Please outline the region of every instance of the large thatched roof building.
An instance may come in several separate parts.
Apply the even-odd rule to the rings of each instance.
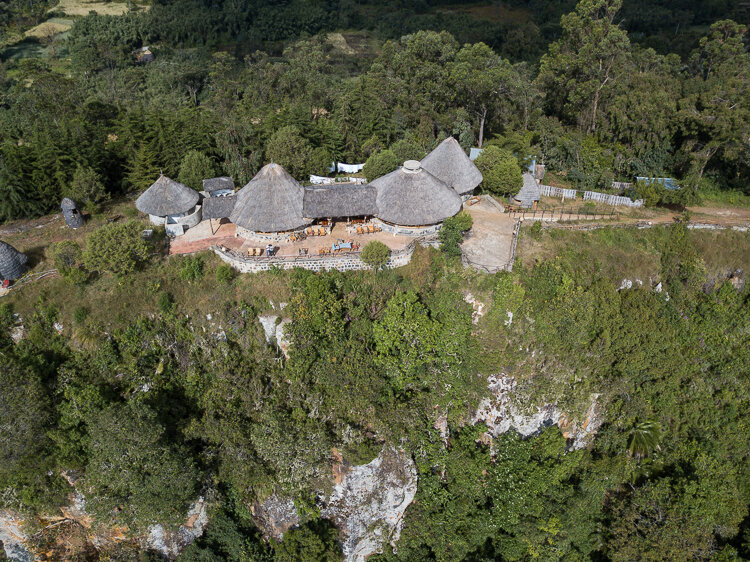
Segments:
[[[13,281],[21,277],[26,270],[27,256],[17,250],[12,246],[6,242],[0,241],[0,280],[6,280]]]
[[[527,208],[535,208],[537,203],[540,201],[541,193],[539,185],[530,172],[525,172],[523,175],[523,184],[521,189],[514,197],[514,201],[522,207]]]
[[[421,167],[444,182],[462,196],[470,194],[482,181],[482,175],[477,167],[466,154],[456,139],[452,137],[448,137],[421,161]]]
[[[136,200],[136,206],[139,211],[157,217],[179,216],[193,209],[199,200],[199,194],[194,190],[161,174],[158,179]]]
[[[235,205],[229,219],[239,227],[254,232],[268,233],[292,231],[308,225],[313,222],[303,217],[303,204],[304,190],[301,185],[278,164],[270,163],[262,168],[237,194]]]
[[[376,188],[377,192],[376,202],[379,219],[392,224],[410,226],[434,225],[458,213],[462,205],[461,197],[445,183],[420,166],[420,162],[411,160],[404,163],[402,167],[373,181],[370,185]]]
[[[368,185],[345,184],[319,187],[306,187],[304,191],[303,208],[304,216],[311,219],[368,216],[372,217],[377,214],[376,199],[377,193],[375,187]]]

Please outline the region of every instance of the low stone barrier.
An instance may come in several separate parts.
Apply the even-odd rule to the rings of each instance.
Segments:
[[[244,256],[230,250],[212,246],[211,249],[226,263],[243,273],[252,273],[269,270],[275,267],[282,269],[302,268],[314,271],[328,271],[334,269],[341,271],[368,270],[373,268],[365,263],[360,258],[361,252],[349,252],[330,255],[284,256],[260,257]],[[415,246],[422,241],[415,239],[402,249],[391,252],[386,268],[396,268],[410,263]]]

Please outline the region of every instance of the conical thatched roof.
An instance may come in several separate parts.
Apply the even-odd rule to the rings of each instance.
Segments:
[[[61,209],[64,210],[70,210],[77,209],[77,205],[76,204],[71,198],[66,197],[62,199],[61,204]]]
[[[534,202],[540,200],[541,194],[540,188],[534,177],[531,173],[527,172],[523,174],[523,184],[521,190],[513,198],[520,203],[522,207],[532,207]]]
[[[158,179],[136,200],[136,206],[139,211],[152,215],[162,217],[184,213],[193,208],[199,200],[199,194],[194,190],[161,174]]]
[[[411,160],[398,169],[375,180],[370,184],[377,189],[376,205],[378,210],[378,217],[385,221],[398,225],[415,226],[436,224],[458,213],[462,205],[460,196],[445,183],[421,167],[419,162]]]
[[[0,241],[0,279],[5,280],[5,279],[13,281],[21,277],[25,272],[27,260],[27,256],[5,242]]]
[[[463,150],[456,139],[452,137],[448,137],[421,161],[422,167],[454,189],[460,196],[470,192],[482,182],[482,175],[478,168],[470,159]]]
[[[235,206],[230,216],[230,220],[237,225],[252,231],[265,232],[278,232],[295,230],[311,223],[303,217],[303,201],[304,191],[301,185],[278,164],[270,163],[262,168],[254,178],[237,193]]]

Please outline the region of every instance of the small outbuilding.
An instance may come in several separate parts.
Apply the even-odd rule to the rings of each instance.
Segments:
[[[529,208],[536,209],[537,205],[540,200],[541,192],[539,185],[531,172],[527,172],[523,174],[523,184],[521,189],[514,197],[514,203],[524,208]]]
[[[377,214],[376,200],[377,192],[372,185],[345,184],[343,185],[309,186],[304,188],[303,215],[310,219],[326,219],[364,217],[371,217]]]
[[[25,272],[28,259],[26,255],[18,251],[12,246],[4,241],[0,241],[0,281],[4,282],[9,281],[14,281],[22,276]]]
[[[64,219],[68,227],[75,229],[83,226],[83,216],[76,204],[72,199],[65,197],[61,203],[61,208]]]
[[[470,158],[466,154],[456,139],[449,136],[424,158],[421,162],[421,167],[453,188],[463,198],[468,198],[483,179],[481,172]]]
[[[158,179],[136,200],[136,206],[139,211],[148,214],[152,223],[158,225],[163,225],[168,228],[172,225],[177,225],[180,231],[195,225],[201,220],[200,206],[198,204],[200,196],[198,192],[161,174]]]
[[[409,160],[400,168],[373,181],[370,185],[377,189],[376,204],[379,219],[383,224],[383,230],[396,233],[422,235],[437,231],[444,220],[455,215],[461,210],[462,204],[461,198],[454,189],[422,167],[419,161]]]
[[[233,179],[227,176],[223,176],[221,177],[209,178],[203,180],[203,191],[207,193],[212,197],[227,195],[234,193],[235,187]]]
[[[262,168],[236,195],[236,202],[229,219],[237,226],[238,235],[274,240],[281,239],[284,235],[301,229],[309,225],[312,221],[304,217],[303,210],[304,189],[283,167],[275,163],[270,163]]]

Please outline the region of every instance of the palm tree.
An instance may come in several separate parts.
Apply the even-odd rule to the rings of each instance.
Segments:
[[[659,422],[654,420],[645,420],[636,423],[630,433],[628,448],[629,454],[639,459],[648,456],[654,451],[660,449],[659,443],[661,438],[661,426]]]

